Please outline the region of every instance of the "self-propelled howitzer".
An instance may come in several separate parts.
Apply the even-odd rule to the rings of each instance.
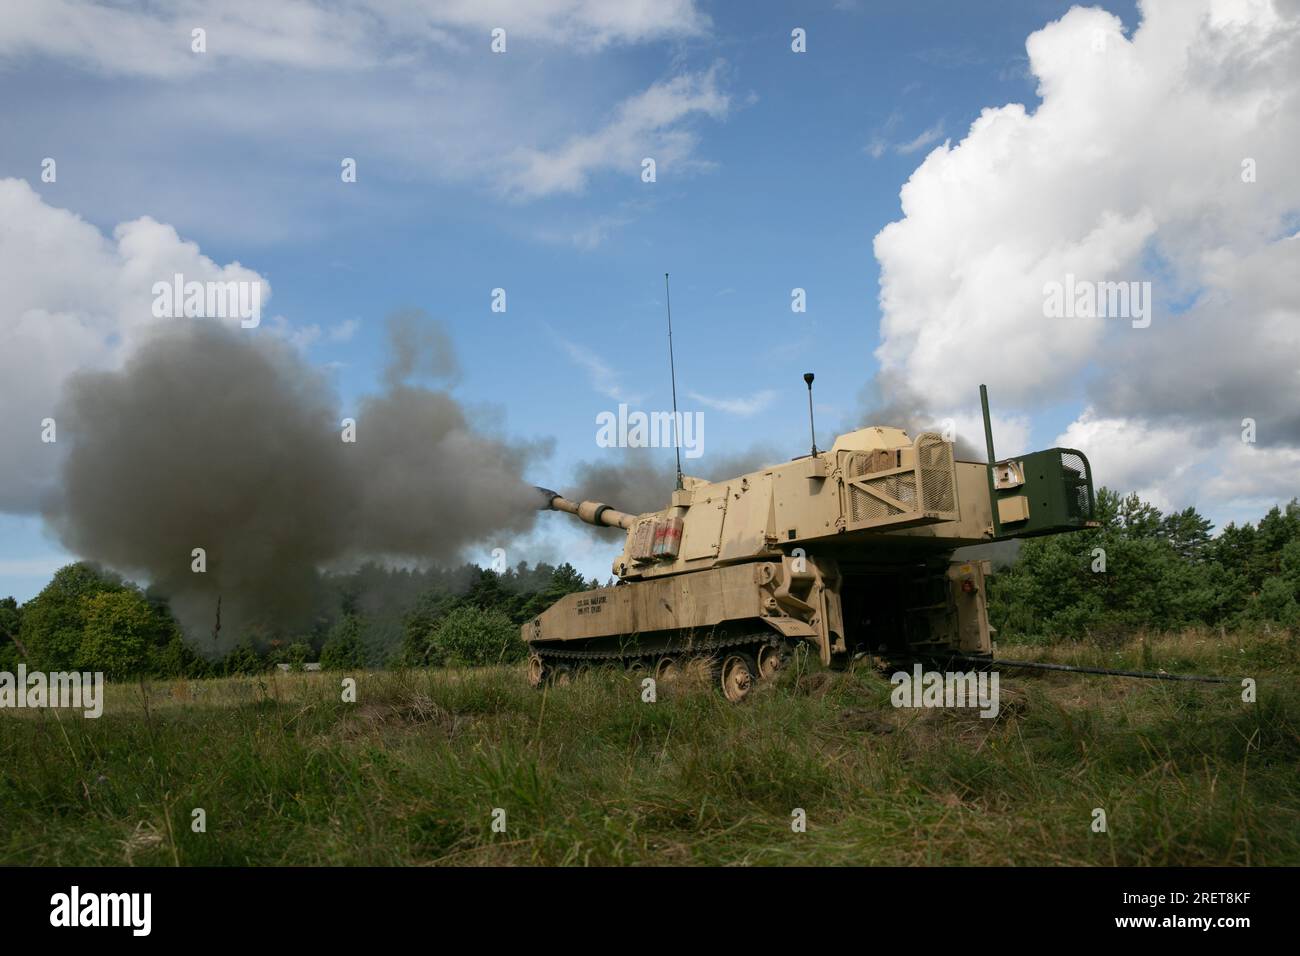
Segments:
[[[984,399],[988,462],[958,460],[952,442],[931,431],[911,437],[900,427],[869,426],[839,436],[830,449],[719,482],[684,476],[664,509],[634,516],[598,502],[575,502],[543,488],[541,507],[573,514],[585,522],[626,530],[623,552],[612,562],[618,584],[568,595],[522,626],[521,637],[530,645],[530,681],[564,680],[575,667],[599,661],[643,666],[665,677],[690,658],[706,658],[727,697],[741,699],[755,682],[772,676],[792,649],[808,643],[825,665],[841,666],[863,651],[894,660],[950,654],[988,656],[992,651],[986,594],[989,561],[953,554],[959,549],[1002,540],[1077,530],[1092,525],[1095,501],[1089,462],[1080,450],[1055,448],[995,461]]]

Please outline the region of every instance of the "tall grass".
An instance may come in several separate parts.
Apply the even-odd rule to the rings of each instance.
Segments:
[[[357,673],[357,703],[340,700],[340,674],[278,674],[248,679],[110,685],[104,717],[93,721],[69,711],[0,712],[0,863],[173,865],[422,864],[1300,864],[1300,700],[1296,639],[1283,633],[1238,637],[1190,632],[1106,647],[1000,648],[1002,655],[1255,677],[1260,700],[1246,705],[1236,685],[1190,685],[1050,673],[1002,673],[1002,712],[994,721],[968,711],[895,710],[885,676],[865,667],[843,674],[796,666],[736,707],[696,680],[660,687],[656,703],[642,702],[642,674],[595,670],[567,687],[531,690],[521,668]],[[192,832],[193,809],[206,812],[206,833]],[[1095,808],[1106,811],[1106,832],[1092,831]],[[796,808],[806,812],[806,833],[791,829]],[[504,811],[504,832],[493,831],[494,811]]]

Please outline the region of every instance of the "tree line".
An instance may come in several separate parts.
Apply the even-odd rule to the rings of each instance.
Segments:
[[[300,630],[286,631],[267,624],[250,627],[222,651],[184,638],[163,597],[84,561],[61,568],[37,596],[20,606],[12,597],[0,600],[0,671],[14,671],[20,661],[31,669],[101,671],[112,678],[206,676],[256,673],[284,663],[292,667],[318,660],[324,668],[467,665],[520,661],[526,652],[518,627],[566,594],[596,586],[570,565],[522,564],[500,573],[470,564],[448,569],[392,569],[369,563],[348,574],[321,575],[312,620]],[[1128,636],[1136,630],[1165,631],[1199,625],[1231,629],[1264,625],[1300,629],[1300,501],[1273,508],[1257,523],[1230,524],[1212,538],[1212,524],[1191,507],[1166,514],[1134,494],[1123,496],[1104,488],[1097,495],[1097,528],[1024,541],[1015,561],[991,577],[990,618],[1001,640],[1047,641]]]
[[[1273,508],[1257,523],[1230,524],[1212,538],[1212,524],[1191,507],[1165,514],[1135,494],[1123,496],[1104,488],[1097,495],[1096,529],[1025,540],[1014,563],[994,576],[990,588],[990,618],[1002,638],[1040,640],[1122,637],[1137,630],[1168,631],[1199,625],[1227,629],[1265,626],[1300,628],[1300,501]]]
[[[302,629],[286,631],[269,624],[253,625],[218,653],[202,639],[187,641],[163,597],[85,561],[62,567],[40,593],[20,607],[12,597],[0,600],[0,671],[13,672],[19,662],[43,671],[100,671],[115,679],[138,677],[200,677],[258,673],[286,663],[292,668],[317,659],[324,668],[469,665],[519,661],[527,651],[519,636],[519,626],[567,593],[598,586],[596,580],[586,581],[572,565],[521,564],[500,573],[469,564],[449,569],[391,569],[368,563],[352,573],[321,576],[312,621]]]

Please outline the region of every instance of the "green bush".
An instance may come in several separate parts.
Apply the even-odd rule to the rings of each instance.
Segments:
[[[429,652],[426,656],[432,663],[475,666],[519,661],[525,656],[526,648],[519,635],[519,628],[506,614],[497,610],[483,610],[472,605],[465,605],[450,611],[429,635]]]
[[[220,670],[228,676],[251,676],[265,672],[268,668],[269,661],[258,653],[251,641],[246,640],[234,647],[221,663]]]
[[[209,676],[212,670],[211,665],[194,651],[179,632],[173,629],[172,635],[165,644],[153,648],[147,670],[153,675],[168,678]]]
[[[85,562],[64,566],[37,596],[23,606],[20,638],[28,651],[28,667],[48,671],[64,671],[78,669],[85,632],[86,606],[82,600],[106,592],[122,590],[123,586],[119,579]]]
[[[286,651],[286,661],[290,666],[291,670],[297,671],[301,671],[304,665],[308,660],[311,654],[311,649],[309,644],[300,641],[290,644]]]
[[[351,614],[341,619],[332,630],[321,651],[320,662],[323,670],[346,670],[365,667],[365,649],[360,637],[361,624],[359,619]]]
[[[1288,627],[1300,627],[1300,604],[1297,603],[1295,590],[1287,580],[1280,576],[1271,576],[1264,579],[1260,591],[1253,596],[1244,613],[1243,618],[1257,622],[1273,622]]]
[[[14,597],[0,599],[0,672],[14,672],[22,657],[16,641],[20,636],[22,614]]]
[[[148,663],[150,648],[160,641],[158,621],[152,609],[137,591],[124,590],[102,592],[82,599],[84,624],[82,641],[76,659],[78,668],[101,672],[114,679],[132,676],[143,671]]]

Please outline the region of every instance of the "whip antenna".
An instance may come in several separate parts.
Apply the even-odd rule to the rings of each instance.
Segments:
[[[812,387],[815,376],[811,371],[803,375],[808,391],[809,413],[810,421],[811,447],[811,455],[815,458],[818,454],[815,438],[815,427],[813,415],[813,408]]]
[[[683,477],[680,459],[681,455],[680,448],[679,420],[675,382],[675,365],[672,340],[671,307],[669,285],[669,274],[665,272],[665,288],[667,311],[669,352],[670,356],[670,371],[672,387],[673,420],[674,432],[674,444],[676,456],[676,488],[680,491],[683,487]]]

